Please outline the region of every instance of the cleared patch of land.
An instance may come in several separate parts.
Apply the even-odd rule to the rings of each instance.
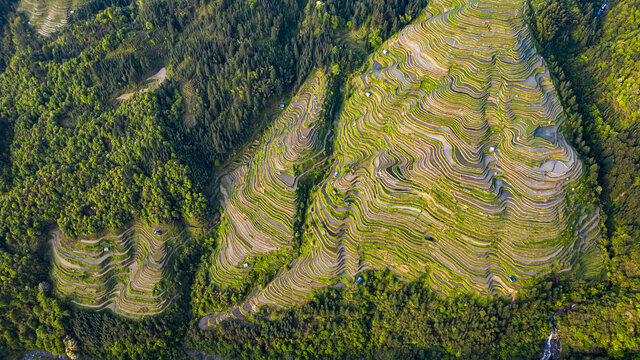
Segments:
[[[166,67],[162,67],[157,73],[151,76],[146,79],[146,87],[138,91],[139,92],[144,93],[156,89],[165,81],[167,76],[167,72]],[[128,99],[137,92],[131,92],[120,95],[117,99],[122,101]]]

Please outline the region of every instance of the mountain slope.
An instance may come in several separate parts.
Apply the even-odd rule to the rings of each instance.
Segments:
[[[163,277],[172,277],[166,267],[176,251],[192,237],[190,229],[185,229],[177,234],[153,234],[145,228],[134,226],[118,236],[108,236],[93,240],[66,240],[61,238],[60,231],[56,231],[52,240],[54,262],[52,276],[56,284],[56,290],[60,295],[69,297],[75,305],[96,310],[107,308],[120,315],[131,318],[158,314],[165,310],[171,302],[169,287],[169,281],[162,282]]]
[[[309,296],[314,289],[342,281],[349,282],[366,268],[389,268],[402,278],[411,279],[427,272],[432,289],[447,294],[469,291],[487,295],[500,293],[514,296],[525,281],[553,272],[570,272],[579,278],[599,276],[603,258],[594,241],[599,237],[599,209],[583,203],[582,164],[557,128],[565,118],[545,62],[537,53],[523,17],[524,1],[446,1],[434,1],[423,16],[383,45],[372,57],[365,72],[351,81],[348,97],[340,113],[331,176],[317,186],[309,212],[302,255],[263,289],[256,289],[243,305],[213,317],[208,324],[267,306],[288,307]],[[265,233],[259,241],[274,244],[273,234]]]
[[[236,165],[232,171],[221,179],[222,206],[224,211],[219,233],[220,238],[220,246],[213,255],[209,279],[219,286],[232,286],[241,281],[251,269],[246,259],[282,249],[292,250],[295,240],[294,219],[297,211],[296,207],[298,182],[304,173],[312,169],[301,170],[305,164],[318,163],[324,160],[325,148],[329,134],[323,127],[322,107],[325,100],[327,86],[327,75],[318,72],[305,82],[284,112],[266,132],[249,160]]]

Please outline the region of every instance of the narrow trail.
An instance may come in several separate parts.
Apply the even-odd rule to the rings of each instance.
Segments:
[[[156,89],[165,81],[167,76],[166,67],[162,67],[157,73],[147,78],[146,81],[149,82],[146,87],[138,91],[123,94],[118,97],[117,96],[117,100],[127,100],[137,92],[144,93]]]

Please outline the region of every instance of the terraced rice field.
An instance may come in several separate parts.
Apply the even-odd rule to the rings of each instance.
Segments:
[[[59,231],[54,232],[51,242],[53,246],[54,264],[52,273],[56,286],[56,291],[62,296],[68,296],[74,304],[98,310],[107,308],[120,315],[133,318],[158,314],[168,307],[171,301],[168,290],[160,283],[163,277],[170,278],[171,274],[166,273],[165,266],[179,247],[191,238],[191,229],[187,228],[178,234],[169,233],[159,236],[141,227],[133,227],[118,236],[109,236],[93,240],[78,240],[72,243],[62,238]]]
[[[390,269],[407,281],[426,273],[434,290],[446,294],[461,292],[514,296],[527,281],[554,272],[568,272],[577,277],[593,277],[601,273],[603,256],[595,243],[600,231],[599,209],[590,210],[578,201],[577,190],[583,187],[583,166],[558,129],[565,116],[545,62],[536,50],[524,18],[525,0],[434,0],[417,20],[388,41],[370,59],[367,71],[352,79],[336,132],[331,176],[318,185],[307,217],[309,232],[304,235],[308,248],[264,288],[257,289],[237,307],[203,318],[199,325],[204,328],[226,319],[242,317],[266,307],[287,308],[307,298],[316,289],[343,281],[352,282],[358,273],[369,268]],[[299,131],[285,126],[282,117],[274,127],[286,131],[278,135],[272,130],[265,135],[264,146],[251,161],[224,178],[222,188],[227,232],[223,236],[223,245],[213,265],[220,273],[213,281],[226,281],[243,275],[240,264],[254,253],[273,251],[290,243],[294,199],[290,190],[296,183],[287,165],[300,160],[296,148]],[[290,113],[300,101],[314,95],[307,85],[285,114]]]
[[[37,31],[44,36],[48,36],[67,24],[70,13],[79,8],[87,0],[21,0],[20,8],[30,14],[30,24],[36,27]]]
[[[229,173],[222,177],[220,190],[223,213],[220,228],[220,246],[212,257],[211,281],[220,285],[232,285],[242,279],[250,269],[244,266],[245,261],[255,256],[293,246],[294,238],[294,220],[296,213],[296,190],[300,177],[325,159],[325,146],[331,135],[325,128],[322,116],[322,109],[326,93],[327,79],[325,74],[319,72],[306,81],[283,113],[265,133],[258,145],[254,147],[249,158],[241,157],[239,161],[232,165]]]

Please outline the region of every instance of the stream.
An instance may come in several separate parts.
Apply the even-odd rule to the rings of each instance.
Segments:
[[[561,354],[562,348],[560,340],[561,339],[557,331],[556,316],[560,316],[566,314],[578,304],[576,303],[572,304],[572,305],[556,311],[553,315],[548,321],[552,324],[552,329],[549,337],[545,340],[544,344],[544,348],[542,356],[540,360],[544,360],[559,359]]]

